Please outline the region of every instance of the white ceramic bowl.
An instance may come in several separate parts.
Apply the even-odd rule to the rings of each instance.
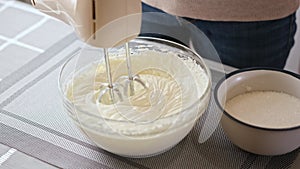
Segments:
[[[81,108],[73,104],[71,100],[66,95],[66,85],[72,76],[79,70],[96,61],[103,59],[99,55],[99,48],[96,54],[92,51],[84,51],[83,57],[79,58],[75,56],[65,63],[62,69],[59,81],[64,106],[67,113],[78,127],[82,130],[84,134],[98,146],[108,151],[122,156],[137,157],[146,157],[161,153],[171,148],[181,141],[190,131],[198,119],[204,112],[208,105],[211,93],[211,76],[209,70],[200,57],[189,49],[179,44],[173,42],[155,38],[139,38],[130,42],[131,52],[136,53],[134,52],[140,53],[151,50],[164,53],[173,53],[179,60],[192,59],[196,64],[202,68],[205,76],[207,76],[207,85],[202,89],[203,93],[198,98],[192,98],[193,102],[190,106],[184,107],[176,113],[174,115],[158,119],[148,123],[134,123],[129,120],[116,120],[106,119],[96,114],[82,110]],[[155,132],[143,133],[146,128],[158,130],[162,130],[162,132]],[[112,126],[124,126],[124,131],[117,132]],[[134,131],[138,134],[135,134],[126,135],[127,129],[129,132]],[[188,87],[195,92],[198,91],[197,86],[194,87]],[[125,50],[115,50],[110,52],[113,54],[117,54],[113,52],[121,52]],[[190,76],[197,76],[193,72]],[[167,63],[159,63],[164,65]],[[192,96],[186,96],[190,98]]]
[[[224,108],[226,101],[235,96],[251,91],[275,91],[282,92],[300,98],[300,75],[298,75],[288,71],[269,68],[252,68],[250,69],[244,69],[238,70],[229,74],[217,84],[214,95],[219,108],[224,112],[221,121],[221,125],[229,139],[240,148],[252,153],[263,155],[281,155],[292,151],[300,147],[300,123],[294,126],[286,128],[281,128],[263,127],[247,123],[231,115],[230,112],[226,112]]]

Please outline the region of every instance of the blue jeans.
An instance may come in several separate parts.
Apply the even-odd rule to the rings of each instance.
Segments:
[[[279,68],[284,68],[287,59],[290,51],[294,44],[294,37],[297,27],[295,20],[296,20],[295,13],[282,19],[268,21],[246,22],[233,22],[211,21],[200,20],[198,19],[184,18],[196,26],[206,35],[213,45],[217,52],[222,63],[239,68],[254,67],[261,66]],[[143,12],[164,12],[159,10],[143,3]],[[204,57],[215,60],[217,59],[202,55]]]

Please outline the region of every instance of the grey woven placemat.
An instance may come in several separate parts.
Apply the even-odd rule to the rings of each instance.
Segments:
[[[291,168],[299,159],[299,149],[286,155],[273,157],[265,156],[258,156],[243,151],[233,145],[226,137],[223,132],[222,128],[218,126],[210,138],[203,144],[199,144],[199,137],[204,125],[214,122],[214,118],[218,119],[215,102],[211,100],[210,106],[187,137],[176,146],[167,152],[157,156],[141,159],[133,159],[121,157],[110,153],[98,148],[79,132],[63,111],[57,85],[57,80],[60,68],[64,61],[70,57],[79,49],[75,48],[57,62],[47,62],[57,54],[50,51],[46,52],[40,57],[24,66],[0,82],[1,87],[0,96],[9,88],[13,86],[25,76],[35,74],[34,78],[29,81],[12,93],[0,104],[0,142],[53,165],[62,168],[209,168],[226,169],[230,168],[234,169],[259,168],[275,169],[280,168]],[[76,39],[69,37],[69,43],[59,43],[52,46],[51,50],[63,49],[63,45],[71,44]],[[212,71],[214,84],[223,74],[216,71]],[[41,71],[35,70],[39,67],[48,64],[48,68]]]

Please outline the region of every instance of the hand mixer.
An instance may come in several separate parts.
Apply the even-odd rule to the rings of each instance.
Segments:
[[[124,100],[124,95],[134,95],[134,81],[140,84],[146,89],[146,84],[142,81],[138,75],[133,75],[131,68],[130,50],[128,41],[136,37],[140,33],[141,21],[141,0],[31,0],[34,6],[41,11],[56,18],[61,20],[70,25],[73,26],[78,36],[86,43],[95,47],[99,47],[104,49],[104,56],[108,84],[101,84],[104,86],[99,93],[98,101],[101,102],[105,94],[110,94],[111,103]],[[117,83],[113,83],[109,58],[109,48],[120,45],[125,43],[127,69],[128,75],[120,78]],[[121,91],[120,86],[123,86],[123,92]],[[117,94],[117,98],[115,97],[115,93]]]

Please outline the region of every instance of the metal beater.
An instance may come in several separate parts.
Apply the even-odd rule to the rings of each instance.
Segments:
[[[120,77],[118,81],[123,84],[124,82],[124,94],[128,96],[133,96],[135,94],[134,83],[135,81],[141,85],[142,85],[144,89],[147,89],[147,87],[145,83],[143,82],[138,74],[137,75],[133,75],[132,71],[131,58],[131,54],[130,50],[129,45],[128,43],[125,43],[126,56],[126,60],[128,76],[124,76]]]
[[[121,93],[120,88],[123,88],[123,93],[125,97],[132,96],[135,94],[134,82],[136,81],[138,83],[143,86],[144,89],[148,89],[145,83],[140,79],[139,75],[134,75],[132,74],[131,55],[129,46],[128,41],[126,44],[125,42],[126,58],[126,64],[128,76],[122,76],[116,81],[118,82],[113,83],[112,80],[111,70],[109,58],[109,53],[107,49],[105,47],[104,52],[104,56],[106,69],[106,73],[108,82],[108,84],[104,84],[105,88],[100,90],[98,101],[101,103],[104,96],[107,92],[109,92],[111,103],[115,103],[118,101],[123,101],[124,97]],[[117,94],[118,98],[116,99],[115,97]]]
[[[116,83],[113,83],[112,80],[111,70],[109,58],[109,54],[108,49],[104,48],[104,57],[105,61],[106,73],[108,83],[106,84],[101,84],[106,87],[105,88],[101,90],[99,94],[98,101],[99,102],[101,103],[105,94],[108,92],[109,92],[110,99],[110,103],[115,103],[118,101],[115,98],[115,93],[117,94],[118,98],[119,101],[123,101],[123,97],[119,88],[120,85]]]

